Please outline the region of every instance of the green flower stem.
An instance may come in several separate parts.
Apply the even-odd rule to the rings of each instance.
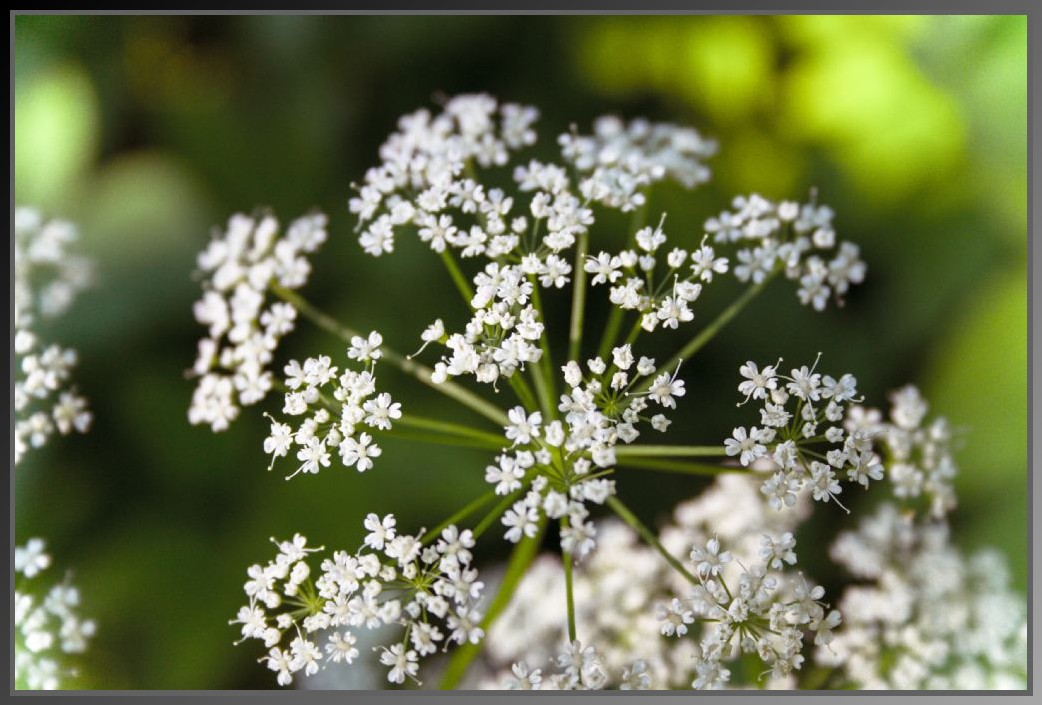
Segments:
[[[458,523],[471,514],[495,499],[496,495],[494,491],[488,491],[475,499],[432,529],[427,532],[421,539],[421,543],[425,545],[429,543],[440,535],[443,530],[449,526]]]
[[[744,472],[744,468],[683,461],[633,457],[619,458],[616,463],[618,467],[648,470],[680,474],[704,476],[709,477],[731,472]]]
[[[696,586],[702,583],[675,557],[661,544],[656,535],[635,516],[616,496],[608,497],[607,504],[620,518],[632,528],[652,547],[661,554],[667,562],[690,582]]]
[[[459,267],[451,251],[447,247],[439,254],[455,285],[469,307],[474,295],[474,294],[470,283]]]
[[[726,455],[725,448],[721,446],[691,446],[649,445],[634,444],[618,446],[615,450],[616,457],[639,457],[664,456],[673,458],[684,457],[722,457]]]
[[[763,290],[773,277],[776,272],[767,276],[761,283],[751,286],[723,311],[707,326],[670,359],[658,367],[659,370],[670,371],[674,369],[680,361],[689,359],[706,344],[724,327],[743,310],[746,305],[751,301]],[[645,392],[651,385],[654,377],[649,377],[638,386],[635,392]]]
[[[611,305],[609,316],[598,351],[598,357],[607,358],[615,344],[624,316],[624,310],[615,305]]]
[[[573,273],[573,291],[569,337],[569,360],[579,360],[585,303],[586,287],[586,272],[584,267],[588,249],[588,233],[584,232],[578,236]]]
[[[548,420],[556,418],[556,407],[554,402],[557,398],[553,363],[547,335],[545,333],[540,338],[540,343],[542,354],[538,365],[531,369],[536,388],[543,411]],[[539,282],[534,275],[530,275],[529,279],[533,286],[533,293],[532,298],[533,304],[545,326],[546,320],[541,298]]]
[[[460,436],[483,442],[483,446],[501,450],[504,445],[505,441],[503,436],[479,430],[466,425],[443,421],[409,413],[396,420],[395,424],[407,427],[432,431],[451,436]]]
[[[509,383],[521,403],[528,411],[532,411],[541,408],[538,403],[532,390],[522,375],[516,372],[508,378]]]
[[[433,381],[431,369],[407,358],[386,346],[381,346],[382,358],[406,374],[415,378],[424,384],[451,398],[500,426],[506,425],[508,421],[506,414],[495,405],[454,382],[448,381],[438,384]],[[275,294],[292,305],[304,316],[320,328],[338,337],[350,345],[351,337],[360,336],[358,332],[341,324],[337,320],[318,309],[297,293],[276,285],[272,287]]]
[[[480,624],[487,634],[491,627],[509,604],[521,580],[537,553],[541,543],[547,520],[543,517],[540,521],[536,535],[530,538],[523,538],[513,551],[497,593],[489,604],[487,613]],[[452,656],[439,684],[440,689],[453,689],[458,685],[470,665],[480,652],[482,645],[467,643],[456,649]]]
[[[562,549],[562,559],[564,570],[566,594],[567,626],[569,642],[573,642],[577,640],[573,583],[573,562],[571,553]],[[562,531],[569,525],[567,516],[561,518],[560,524]]]
[[[370,429],[374,435],[399,440],[456,447],[472,448],[486,450],[500,450],[502,444],[494,446],[487,442],[479,439],[467,436],[456,436],[445,434],[417,432],[396,428],[392,431],[383,431],[376,429]]]
[[[524,490],[524,486],[514,492],[505,496],[476,526],[473,531],[475,538],[479,537],[510,507],[519,499]]]
[[[550,390],[544,370],[541,363],[529,367],[535,387],[536,396],[538,397],[539,407],[542,411],[545,419],[548,421],[555,418],[554,413],[555,408],[552,401],[555,398]]]

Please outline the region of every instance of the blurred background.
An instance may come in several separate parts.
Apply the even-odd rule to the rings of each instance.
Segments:
[[[50,331],[51,339],[79,349],[76,379],[97,417],[91,434],[58,440],[25,461],[16,474],[16,538],[47,537],[57,565],[71,569],[100,628],[77,686],[105,688],[265,688],[275,686],[253,647],[234,648],[237,631],[226,623],[240,606],[246,565],[270,557],[268,537],[303,532],[317,545],[354,546],[365,511],[396,512],[403,527],[432,526],[482,490],[486,453],[387,442],[379,467],[363,476],[334,470],[285,483],[283,471],[265,472],[263,408],[252,407],[223,435],[187,425],[186,413],[194,382],[186,378],[201,331],[190,312],[200,288],[192,276],[195,255],[232,212],[271,205],[285,222],[315,206],[331,214],[331,239],[314,260],[316,273],[304,294],[358,329],[380,328],[392,347],[414,350],[423,327],[438,315],[457,325],[465,314],[437,258],[417,242],[401,240],[395,256],[368,260],[355,241],[346,199],[401,114],[456,92],[485,91],[541,109],[539,157],[553,158],[557,134],[606,112],[691,124],[720,141],[712,183],[692,194],[667,184],[652,191],[649,215],[668,209],[667,232],[691,245],[701,237],[700,224],[740,193],[803,199],[812,186],[836,211],[839,236],[860,243],[870,274],[842,308],[818,314],[798,304],[793,286],[778,281],[684,370],[689,387],[669,440],[716,444],[747,415],[734,407],[737,366],[746,359],[808,363],[822,350],[824,371],[855,373],[869,403],[885,407],[887,390],[914,381],[960,431],[960,508],[954,516],[955,535],[967,549],[993,543],[1008,555],[1017,586],[1026,586],[1026,231],[1026,20],[1022,17],[657,17],[653,18],[369,17],[17,17],[15,24],[16,201],[80,223],[83,253],[96,260],[96,283]],[[699,492],[699,479],[620,470],[619,489],[649,522],[664,519],[675,503]],[[380,382],[417,413],[445,415],[443,402],[388,371]],[[284,357],[343,352],[340,343],[305,325],[284,342]],[[821,546],[845,519],[834,506],[823,506],[813,535]],[[708,290],[698,314],[704,322],[738,291],[723,285]],[[623,242],[625,219],[604,218],[595,236],[614,248]],[[502,541],[488,540],[481,558],[492,562],[506,554]],[[607,308],[600,289],[588,325],[595,331]],[[822,563],[811,567],[829,586],[843,579]]]

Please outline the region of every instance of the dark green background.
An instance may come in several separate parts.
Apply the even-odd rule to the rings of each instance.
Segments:
[[[668,209],[667,233],[692,246],[704,221],[740,192],[801,199],[813,185],[836,210],[839,236],[861,244],[870,274],[842,309],[819,314],[797,304],[792,285],[778,282],[684,370],[689,385],[669,441],[714,444],[749,413],[734,407],[737,367],[743,360],[809,362],[822,350],[824,371],[856,373],[869,401],[884,406],[886,391],[911,380],[960,429],[962,505],[953,522],[963,545],[997,544],[1009,555],[1019,587],[1026,577],[1026,21],[1023,17],[349,18],[105,18],[19,17],[16,21],[16,198],[82,224],[82,250],[97,261],[97,282],[50,333],[81,352],[78,380],[97,416],[90,435],[57,441],[17,469],[17,539],[47,536],[59,566],[72,568],[100,629],[78,685],[111,688],[271,687],[275,680],[256,662],[257,648],[231,646],[246,565],[269,557],[268,537],[300,531],[326,546],[353,546],[365,511],[396,512],[402,527],[430,526],[482,490],[485,454],[389,442],[377,468],[363,476],[334,470],[286,483],[281,472],[268,473],[260,445],[267,427],[255,406],[221,436],[186,423],[193,382],[185,378],[201,331],[192,318],[194,255],[230,213],[270,204],[285,221],[317,205],[331,215],[331,239],[317,258],[307,296],[357,328],[379,327],[394,348],[412,350],[423,327],[438,315],[457,325],[465,315],[437,259],[416,242],[402,240],[393,257],[371,260],[356,245],[346,199],[399,116],[445,94],[483,90],[542,109],[540,155],[552,158],[556,134],[606,112],[693,124],[722,143],[711,184],[692,195],[667,184],[652,193],[650,213]],[[619,472],[620,492],[651,521],[699,489],[696,479]],[[826,540],[845,517],[826,505],[800,555],[826,582],[838,579],[822,562]],[[456,410],[387,371],[380,383],[419,413],[447,416]],[[286,340],[284,355],[341,354],[342,344],[306,327]],[[738,290],[728,283],[708,290],[696,314],[704,322]],[[604,217],[593,238],[614,248],[622,241],[625,219]],[[589,324],[594,331],[604,316],[605,291],[596,290]],[[551,297],[550,325],[562,331],[566,300]],[[502,542],[489,540],[482,558],[502,556]],[[662,338],[658,354],[670,353],[680,338]]]

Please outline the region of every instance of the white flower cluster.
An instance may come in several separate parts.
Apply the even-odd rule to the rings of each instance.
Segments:
[[[616,462],[615,448],[618,443],[631,444],[640,436],[639,424],[648,421],[655,430],[665,431],[670,423],[662,412],[649,417],[652,404],[668,409],[676,408],[676,399],[685,395],[684,382],[666,371],[654,377],[647,395],[630,394],[633,385],[656,374],[655,360],[644,357],[637,361],[629,344],[614,348],[610,364],[598,356],[587,361],[586,371],[574,360],[562,368],[569,393],[561,395],[557,409],[564,418],[544,421],[541,412],[528,413],[520,405],[509,412],[510,425],[505,428],[506,440],[513,442],[509,450],[498,457],[495,465],[487,466],[485,480],[494,485],[497,495],[528,490],[503,516],[507,541],[516,542],[537,532],[541,515],[554,520],[567,518],[561,534],[562,549],[581,560],[595,546],[595,532],[586,503],[602,504],[615,493],[615,482],[607,477]]]
[[[834,501],[842,507],[838,497],[842,490],[839,473],[844,473],[847,480],[867,488],[871,481],[883,479],[884,469],[872,443],[876,433],[853,422],[844,426],[848,403],[862,401],[857,396],[856,379],[848,373],[836,378],[816,372],[817,364],[792,369],[789,376],[779,373],[780,359],[776,364],[760,366],[750,361],[739,368],[743,380],[737,388],[747,402],[751,399],[764,402],[760,410],[761,426],[734,428],[732,437],[725,440],[725,451],[728,456],[737,456],[742,466],[765,467],[773,473],[762,485],[762,492],[775,509],[794,505],[800,493],[810,493],[818,502]],[[851,409],[853,419],[861,418],[860,409]]]
[[[15,411],[14,456],[17,465],[30,449],[42,447],[55,432],[66,436],[74,431],[85,433],[93,420],[86,401],[70,383],[77,360],[77,351],[41,341],[37,329],[40,320],[58,316],[66,311],[78,292],[87,286],[91,278],[90,262],[68,250],[78,239],[77,228],[70,222],[58,220],[45,221],[40,212],[32,208],[20,207],[15,210],[14,225],[15,275],[14,282],[14,342],[15,356],[14,407]]]
[[[710,172],[703,161],[716,153],[717,147],[715,141],[705,138],[693,128],[664,123],[653,123],[644,119],[637,119],[626,124],[616,116],[602,116],[595,121],[593,135],[563,134],[559,138],[563,156],[581,175],[579,189],[585,199],[624,211],[631,211],[644,205],[646,198],[643,190],[652,184],[667,178],[674,180],[689,189],[709,181]]]
[[[594,275],[591,280],[592,285],[611,284],[610,302],[622,309],[635,311],[640,314],[641,327],[646,331],[653,331],[660,326],[673,329],[695,318],[690,306],[701,294],[704,284],[712,281],[715,274],[727,273],[730,261],[725,257],[718,257],[714,249],[703,241],[699,248],[692,252],[674,246],[666,255],[667,271],[657,277],[656,268],[658,264],[657,252],[668,240],[662,229],[662,220],[657,227],[645,227],[635,233],[636,249],[627,249],[614,256],[602,250],[595,256],[590,256],[584,266],[585,271]]]
[[[343,466],[363,472],[373,467],[373,459],[381,455],[382,450],[365,428],[377,431],[390,431],[394,421],[402,417],[401,404],[393,401],[390,394],[376,392],[375,363],[381,356],[382,336],[374,330],[365,338],[356,335],[347,351],[348,358],[367,365],[364,370],[339,369],[327,355],[306,359],[303,364],[293,359],[285,367],[286,380],[283,413],[302,419],[295,428],[272,418],[270,432],[264,443],[264,451],[272,456],[272,466],[277,458],[287,456],[293,446],[297,446],[296,458],[302,463],[289,477],[299,474],[315,474],[331,464],[331,452],[338,451]]]
[[[449,100],[436,117],[424,108],[399,120],[399,132],[392,134],[380,149],[381,166],[369,169],[356,197],[350,199],[349,210],[359,216],[360,243],[367,252],[375,256],[394,251],[395,230],[408,225],[418,228],[420,237],[436,251],[444,251],[447,245],[461,250],[464,257],[486,254],[493,258],[513,250],[525,225],[524,218],[508,222],[513,200],[497,189],[487,190],[468,175],[473,164],[486,167],[506,165],[510,152],[534,143],[536,137],[532,125],[539,115],[533,107],[499,103],[489,95],[460,95]],[[469,228],[452,218],[466,215],[476,223]]]
[[[550,663],[559,670],[544,676],[541,668],[530,668],[524,661],[512,665],[512,674],[504,680],[505,688],[513,690],[555,690],[562,691],[603,689],[610,679],[604,663],[595,646],[585,646],[579,641],[572,641]],[[652,685],[645,661],[638,660],[622,671],[620,690],[648,690]]]
[[[792,201],[774,202],[755,194],[736,197],[733,202],[733,211],[725,211],[707,220],[704,227],[717,243],[730,243],[738,245],[734,274],[741,281],[759,283],[781,268],[786,277],[799,283],[798,296],[801,303],[823,311],[831,297],[841,304],[851,284],[860,284],[864,279],[866,268],[857,245],[845,241],[838,244],[832,223],[833,211],[827,206],[818,206],[813,202],[802,204]]]
[[[75,671],[62,663],[65,655],[83,653],[96,630],[95,621],[79,616],[80,595],[78,589],[66,580],[51,587],[42,600],[31,593],[31,587],[25,584],[52,564],[43,540],[35,538],[29,540],[26,545],[15,547],[15,572],[26,580],[16,585],[14,597],[15,657],[15,687],[37,690],[54,690],[60,687],[63,679],[75,675]]]
[[[827,649],[818,652],[818,663],[839,667],[844,679],[852,686],[868,689],[1024,689],[1027,682],[1027,620],[1025,600],[1010,589],[1008,572],[1001,554],[988,550],[966,558],[951,543],[947,524],[936,521],[918,521],[892,504],[884,504],[854,531],[843,532],[832,547],[831,556],[861,582],[846,589],[840,604],[846,622]]]
[[[928,501],[930,514],[939,518],[955,508],[956,498],[953,481],[958,471],[952,453],[952,428],[943,416],[926,422],[928,406],[916,386],[909,385],[890,393],[891,406],[888,422],[884,422],[880,411],[871,409],[860,410],[848,419],[847,427],[876,438],[884,459],[895,497],[907,503],[923,497]]]
[[[711,625],[694,651],[696,675],[690,686],[695,689],[718,689],[730,680],[730,671],[724,664],[745,654],[755,654],[768,668],[773,679],[784,679],[801,668],[804,660],[802,652],[805,633],[814,633],[814,644],[825,645],[833,639],[832,631],[841,621],[840,613],[822,602],[824,588],[808,583],[804,575],[784,576],[776,572],[797,561],[794,536],[788,532],[780,536],[764,535],[758,560],[742,565],[736,582],[724,577],[725,569],[734,559],[715,536],[702,545],[697,545],[689,552],[699,583],[690,590],[686,599],[674,598],[671,602],[659,605],[657,614],[663,635],[682,637],[696,618]]]
[[[260,402],[272,387],[273,379],[268,367],[281,338],[294,328],[297,312],[291,304],[277,300],[269,303],[269,294],[274,285],[289,290],[301,287],[308,278],[312,269],[305,255],[315,252],[326,239],[327,217],[320,213],[313,213],[294,220],[283,235],[279,235],[279,223],[273,215],[265,214],[255,217],[238,214],[232,216],[224,232],[217,231],[206,249],[199,254],[197,262],[200,273],[204,276],[202,297],[194,306],[195,319],[207,328],[207,335],[199,342],[197,359],[191,372],[199,378],[188,414],[191,424],[209,424],[214,431],[225,430],[238,415],[240,408]]]
[[[367,532],[362,549],[355,554],[339,550],[321,562],[319,578],[312,580],[308,557],[324,549],[308,547],[306,538],[298,534],[291,541],[275,542],[280,552],[269,564],[250,566],[244,589],[249,601],[230,624],[241,624],[242,640],[258,639],[270,650],[261,660],[276,674],[279,685],[291,685],[294,674],[314,675],[325,663],[352,663],[359,655],[352,629],[372,630],[395,624],[403,629],[400,641],[380,648],[379,662],[388,668],[388,682],[401,685],[408,678],[418,682],[419,660],[453,644],[478,643],[485,635],[479,624],[483,615],[476,609],[484,586],[471,564],[474,539],[470,531],[449,526],[428,542],[418,535],[398,534],[394,516],[370,514],[364,522]],[[317,641],[321,632],[325,635],[324,654]],[[286,633],[292,637],[288,647],[280,646]]]
[[[19,207],[15,209],[14,224],[15,274],[15,307],[16,329],[33,326],[38,315],[45,318],[57,316],[66,312],[76,296],[91,283],[93,266],[89,260],[69,250],[80,238],[74,223],[58,219],[46,220],[40,211],[31,207]]]
[[[625,687],[618,675],[626,666],[640,660],[653,688],[729,685],[760,687],[762,683],[729,677],[729,664],[750,651],[749,632],[757,631],[756,653],[763,659],[769,687],[794,687],[790,666],[801,661],[802,655],[784,650],[803,641],[795,633],[811,633],[824,642],[839,618],[820,604],[820,594],[791,568],[796,561],[793,531],[809,514],[808,501],[782,512],[769,511],[758,499],[757,482],[748,476],[723,475],[701,496],[677,506],[673,523],[661,529],[659,540],[695,575],[707,576],[694,588],[653,550],[640,542],[633,531],[615,520],[602,523],[597,547],[574,574],[577,631],[587,642],[596,644],[601,663],[609,677],[604,687]],[[564,582],[558,558],[546,556],[537,560],[523,579],[512,602],[491,629],[486,647],[493,665],[503,667],[522,659],[529,663],[545,661],[567,645],[560,629],[565,616]],[[766,617],[746,616],[744,622],[735,622],[733,614],[741,616],[750,601],[762,607],[764,598],[775,607],[766,607]],[[511,676],[503,671],[484,685],[498,687]],[[723,649],[718,643],[731,625],[731,649]],[[788,639],[770,632],[772,608],[776,626]],[[803,620],[802,608],[813,618],[801,626],[786,622]],[[714,605],[705,603],[711,593],[720,597]],[[737,586],[730,600],[724,588]],[[701,550],[692,558],[692,545]]]
[[[440,318],[424,332],[424,342],[440,342],[451,352],[435,365],[433,380],[439,383],[453,377],[470,374],[479,382],[495,384],[499,378],[510,378],[518,368],[523,369],[526,363],[536,363],[543,357],[538,342],[544,333],[544,326],[530,300],[534,286],[518,266],[490,264],[475,277],[476,292],[471,302],[473,316],[466,326],[465,333],[456,333],[446,336]]]

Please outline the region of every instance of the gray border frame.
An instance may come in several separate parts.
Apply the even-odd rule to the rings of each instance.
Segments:
[[[1042,422],[1033,414],[1039,395],[1034,383],[1040,364],[1035,358],[1040,313],[1035,303],[1034,282],[1042,258],[1034,242],[1038,234],[1035,206],[1041,193],[1036,176],[1039,156],[1034,137],[1039,116],[1038,103],[1040,75],[1037,47],[1042,47],[1042,33],[1033,21],[1042,15],[1042,8],[1027,0],[995,0],[989,4],[966,0],[903,2],[896,0],[878,0],[865,7],[838,9],[839,3],[816,0],[791,0],[787,2],[751,2],[740,8],[725,2],[705,3],[702,9],[677,0],[656,3],[637,10],[625,8],[620,0],[602,0],[595,10],[577,2],[532,2],[524,9],[492,9],[484,1],[459,3],[455,9],[437,9],[407,2],[394,9],[380,8],[378,2],[356,10],[319,9],[287,11],[235,10],[10,10],[10,214],[12,230],[15,204],[14,181],[14,104],[15,16],[39,14],[98,15],[242,15],[259,14],[282,15],[613,15],[770,14],[1024,14],[1028,20],[1028,224],[1027,251],[1029,264],[1028,289],[1028,491],[1031,504],[1028,515],[1028,577],[1029,669],[1027,690],[1007,692],[986,691],[936,692],[796,691],[695,693],[688,691],[573,693],[558,696],[548,693],[505,693],[497,691],[231,691],[209,690],[175,691],[67,691],[51,694],[13,690],[13,606],[14,576],[11,572],[6,586],[10,608],[3,617],[9,639],[4,639],[1,653],[8,664],[9,691],[6,697],[42,698],[45,703],[62,697],[145,700],[159,695],[165,702],[218,702],[237,697],[287,698],[329,702],[343,698],[374,697],[383,702],[453,702],[459,697],[481,696],[483,700],[500,703],[516,702],[516,698],[536,697],[548,703],[562,703],[576,697],[598,700],[622,697],[631,702],[654,704],[663,695],[675,702],[732,703],[765,697],[784,699],[811,697],[824,702],[853,696],[859,703],[894,702],[946,703],[949,698],[980,697],[1034,701],[1034,676],[1039,664],[1039,640],[1034,605],[1039,589],[1036,572],[1042,547],[1034,542],[1034,513],[1042,498],[1042,486],[1035,484],[1033,474],[1042,453],[1034,439],[1042,438]],[[10,471],[7,493],[10,512],[7,528],[8,565],[13,565],[14,512],[13,416],[8,420]],[[9,336],[9,398],[13,398],[14,327]],[[14,257],[12,240],[9,247],[10,317],[13,310]]]

